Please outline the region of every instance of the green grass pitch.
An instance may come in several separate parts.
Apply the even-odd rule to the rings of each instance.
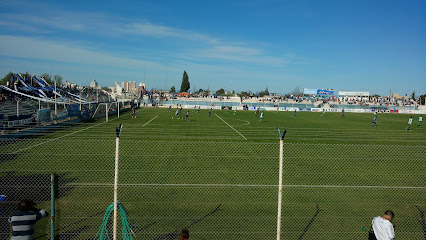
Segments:
[[[394,221],[397,239],[422,239],[424,234],[420,212],[426,209],[426,126],[417,127],[418,115],[413,115],[414,122],[411,131],[406,131],[409,115],[379,113],[377,127],[370,127],[373,114],[347,113],[342,117],[340,113],[300,112],[293,118],[293,112],[265,112],[263,121],[252,111],[237,111],[213,110],[210,118],[207,109],[198,113],[192,109],[185,109],[179,118],[173,117],[177,108],[142,108],[136,111],[137,118],[132,118],[129,112],[121,113],[120,119],[111,115],[108,122],[100,119],[23,142],[2,146],[1,153],[13,154],[13,159],[0,162],[0,168],[18,175],[56,173],[59,177],[59,191],[57,201],[57,229],[62,239],[89,239],[94,237],[102,221],[102,213],[113,200],[115,128],[123,123],[120,145],[119,199],[127,209],[132,220],[136,239],[170,239],[166,236],[189,225],[192,239],[276,239],[279,145],[277,127],[287,132],[284,142],[284,158],[282,226],[282,239],[364,239],[368,236],[360,227],[369,228],[372,218],[381,214],[387,209],[392,209],[396,214]],[[48,227],[48,220],[40,223],[36,234],[42,235]],[[321,211],[309,225],[318,207]],[[183,119],[189,110],[189,121]],[[41,206],[50,208],[47,200]]]

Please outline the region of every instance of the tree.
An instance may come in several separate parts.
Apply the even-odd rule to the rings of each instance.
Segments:
[[[197,92],[198,93],[204,92],[206,91],[200,88]]]
[[[251,92],[250,91],[246,92],[247,91],[243,91],[238,94],[241,98],[242,97],[251,96]]]
[[[222,88],[216,91],[216,95],[221,95],[225,94],[225,90]]]
[[[172,86],[170,90],[170,92],[175,93],[176,91],[175,86]]]
[[[22,73],[20,74],[25,80],[26,78],[27,77],[31,78],[31,74],[27,72],[26,73]]]
[[[0,85],[6,85],[9,80],[10,85],[11,84],[10,79],[11,81],[11,76],[15,74],[11,72],[9,72],[4,78],[0,80]]]
[[[186,92],[190,89],[190,85],[188,76],[186,72],[187,71],[184,71],[182,79],[182,82],[180,92]]]
[[[57,74],[57,75],[54,76],[54,82],[56,82],[57,86],[61,86],[62,84],[62,78],[63,80],[62,76],[61,76]]]
[[[47,73],[44,73],[40,76],[43,77],[46,81],[47,82],[51,85],[53,84],[51,75]]]
[[[262,97],[266,95],[269,95],[269,92],[267,87],[264,91],[261,91],[257,94],[261,97]]]
[[[411,99],[415,100],[416,99],[415,96],[415,91],[413,91],[411,97]]]
[[[381,96],[377,94],[374,94],[370,97],[375,98],[379,98]]]
[[[295,96],[299,96],[301,93],[299,89],[299,86],[296,86],[296,87],[291,94]]]

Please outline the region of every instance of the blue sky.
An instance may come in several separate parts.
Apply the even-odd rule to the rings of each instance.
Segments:
[[[418,95],[426,93],[426,0],[393,1],[336,0],[288,1],[265,0],[165,1],[34,1],[0,0],[0,77],[11,71],[20,72],[61,74],[66,80],[79,84],[88,85],[93,78],[102,86],[110,86],[115,82],[129,81],[146,82],[148,88],[163,89],[174,86],[179,90],[184,69],[188,73],[191,87],[215,90],[257,91],[269,88],[270,92],[289,93],[295,88],[331,88],[344,91],[368,91],[388,96],[390,90],[403,94],[410,94],[414,89]]]

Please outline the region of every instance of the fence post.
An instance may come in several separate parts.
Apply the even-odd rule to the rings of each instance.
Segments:
[[[285,136],[286,132],[286,130],[281,134],[279,129],[277,128],[280,140],[280,144],[279,163],[279,180],[278,199],[278,204],[277,223],[277,240],[280,240],[281,238],[281,217],[282,197],[282,185],[283,165],[283,140]]]
[[[54,240],[55,238],[55,177],[53,172],[51,175],[51,238],[49,239]]]
[[[116,145],[115,164],[115,169],[114,188],[114,210],[113,229],[113,240],[117,240],[117,204],[118,184],[118,177],[119,157],[119,142],[122,126],[122,124],[120,124],[119,127],[116,128]]]

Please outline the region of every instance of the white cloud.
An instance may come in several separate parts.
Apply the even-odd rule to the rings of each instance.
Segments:
[[[53,10],[47,15],[12,14],[6,13],[0,14],[0,26],[11,28],[20,31],[26,31],[30,28],[32,32],[51,30],[63,30],[67,31],[119,38],[124,38],[128,36],[146,36],[156,38],[171,38],[187,40],[207,44],[216,44],[220,42],[218,39],[204,34],[189,30],[174,28],[162,25],[151,23],[147,21],[136,21],[129,19],[108,15],[108,14],[88,12],[74,12],[59,10]]]
[[[158,49],[144,49],[140,51],[146,55],[147,51],[157,51],[153,56],[158,56],[167,54],[166,58],[172,56],[178,59],[190,57],[195,61],[207,61],[212,60],[227,61],[241,63],[250,63],[259,65],[276,67],[291,63],[295,64],[308,63],[305,61],[295,61],[295,58],[282,56],[276,53],[267,53],[263,50],[255,47],[251,47],[246,43],[230,43],[200,32],[157,24],[152,23],[148,21],[131,19],[98,12],[79,12],[50,8],[49,14],[28,14],[24,11],[20,14],[0,13],[0,27],[6,28],[10,22],[15,31],[19,31],[35,33],[50,33],[50,39],[58,39],[55,33],[60,30],[72,33],[77,33],[82,35],[77,35],[79,40],[83,41],[94,35],[104,37],[101,41],[107,44],[110,41],[114,41],[118,38],[123,39],[123,43],[112,47],[118,48],[123,47],[126,42],[133,53],[138,46],[127,39],[132,39],[137,42],[144,41],[144,43],[151,40],[139,40],[141,35],[156,41],[164,38],[166,42],[160,53]],[[169,46],[168,41],[173,41],[174,49],[165,49]],[[25,2],[25,4],[35,7],[32,2]],[[23,5],[23,2],[17,2],[17,6]],[[10,2],[7,4],[14,4],[14,2]],[[72,58],[71,54],[68,58]]]
[[[278,66],[290,63],[284,58],[266,55],[259,49],[247,47],[235,46],[219,45],[221,46],[214,46],[208,49],[199,51],[196,55],[198,54],[202,58],[223,60],[257,64],[264,66]]]
[[[10,36],[0,35],[0,54],[4,56],[29,58],[52,61],[82,64],[99,65],[127,68],[134,68],[148,65],[153,68],[160,66],[152,62],[133,59],[125,57],[111,55],[111,54],[86,50],[78,46],[72,46],[61,43],[38,39],[37,38]]]

